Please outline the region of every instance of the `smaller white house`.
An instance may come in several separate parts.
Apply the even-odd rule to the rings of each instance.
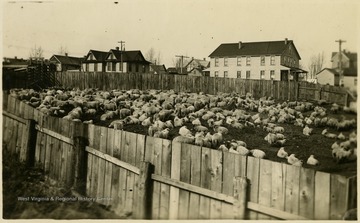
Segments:
[[[357,53],[352,53],[344,50],[340,54],[337,52],[332,53],[332,59],[331,57],[332,64],[332,68],[325,68],[316,75],[318,84],[327,84],[335,86],[342,86],[352,91],[357,91]],[[342,84],[340,78],[340,70],[342,70],[343,75],[343,79]],[[341,61],[341,67],[340,64],[340,59]],[[340,57],[341,54],[341,59]]]
[[[340,77],[339,72],[335,69],[327,68],[325,68],[319,72],[316,76],[317,76],[317,83],[321,84],[326,85],[340,86]],[[351,69],[347,68],[348,69],[344,69],[344,75],[343,86],[348,89],[352,91],[356,91],[357,89],[357,72],[355,69]]]
[[[316,75],[317,79],[317,83],[319,84],[328,85],[339,86],[339,76],[338,72],[334,69],[328,68],[324,68]]]

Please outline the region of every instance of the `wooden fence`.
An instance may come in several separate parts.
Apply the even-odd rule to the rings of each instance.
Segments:
[[[103,90],[122,89],[139,89],[143,90],[152,89],[168,90],[172,89],[178,92],[202,92],[210,94],[217,94],[218,92],[231,93],[235,92],[244,95],[249,91],[256,99],[265,96],[270,96],[280,100],[289,100],[293,101],[298,100],[326,100],[332,103],[336,102],[341,105],[348,104],[348,93],[344,88],[333,86],[327,86],[305,82],[261,80],[252,80],[233,78],[207,77],[199,77],[183,75],[165,75],[134,73],[113,73],[91,72],[57,72],[56,77],[57,81],[63,86],[82,89],[89,88],[98,88]]]
[[[11,96],[4,95],[3,130],[3,145],[8,149],[18,154],[20,159],[27,161],[33,157],[35,162],[40,164],[47,172],[50,178],[55,180],[61,185],[73,188],[89,197],[97,198],[97,202],[109,206],[111,210],[119,214],[133,214],[133,218],[172,219],[315,219],[319,220],[340,219],[346,210],[356,207],[357,187],[357,176],[348,177],[326,173],[276,162],[233,154],[187,144],[181,144],[164,139],[156,138],[104,127],[73,122],[58,118],[45,116],[37,110]],[[153,166],[153,171],[149,166]]]

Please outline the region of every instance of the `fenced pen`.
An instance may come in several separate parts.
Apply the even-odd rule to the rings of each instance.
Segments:
[[[327,173],[253,157],[247,157],[198,146],[177,143],[172,141],[89,124],[79,123],[45,115],[30,106],[3,92],[3,143],[4,147],[19,155],[19,159],[25,161],[30,165],[40,164],[51,178],[57,181],[59,185],[71,187],[85,196],[98,198],[97,202],[109,206],[115,213],[129,213],[135,218],[170,219],[313,219],[321,220],[340,219],[345,212],[357,206],[357,177]],[[134,87],[128,85],[125,89]]]
[[[253,80],[233,78],[209,77],[197,77],[185,75],[169,75],[165,74],[161,75],[155,74],[131,73],[113,73],[91,72],[57,72],[55,76],[58,83],[67,87],[84,89],[87,88],[98,88],[103,90],[124,89],[135,89],[146,90],[150,89],[167,90],[173,89],[177,92],[193,92],[197,93],[202,92],[209,94],[217,94],[218,92],[229,93],[237,93],[244,95],[249,92],[256,98],[267,96],[271,96],[276,99],[281,100],[288,100],[292,101],[299,100],[307,100],[311,101],[320,100],[325,100],[332,103],[337,103],[341,105],[348,105],[350,99],[347,91],[343,88],[335,86],[314,84],[306,82],[261,80]]]

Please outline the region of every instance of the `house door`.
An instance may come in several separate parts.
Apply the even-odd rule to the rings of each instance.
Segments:
[[[281,78],[280,76],[281,79],[279,80],[284,81],[288,81],[288,70],[281,70]]]

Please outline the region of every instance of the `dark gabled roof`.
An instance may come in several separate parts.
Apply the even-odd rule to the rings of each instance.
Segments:
[[[121,54],[122,56],[122,61],[125,62],[139,62],[146,63],[150,64],[150,62],[145,59],[141,52],[142,51],[137,50],[131,51],[122,51],[115,49],[111,49],[110,52],[108,52],[107,56],[112,53],[114,54],[117,61],[120,61],[121,59]],[[112,61],[111,59],[110,61]]]
[[[325,70],[327,70],[335,75],[339,75],[339,74],[336,69],[330,68],[324,68],[315,75],[317,75],[324,71]]]
[[[357,76],[357,69],[353,68],[345,68],[343,71],[344,76],[348,76],[349,77],[353,76]],[[322,71],[327,70],[334,74],[336,76],[340,75],[339,74],[338,69],[336,68],[325,68],[323,69],[319,72],[315,75],[317,75],[322,72]]]
[[[357,69],[355,68],[345,68],[343,74],[344,72],[344,76],[357,76]]]
[[[283,41],[277,41],[255,42],[241,42],[241,47],[239,50],[239,43],[226,43],[222,44],[209,55],[209,57],[220,57],[245,56],[249,56],[272,55],[281,55],[290,43],[294,45],[293,40],[287,40],[287,44],[285,44],[285,40]],[[296,52],[300,59],[301,59],[299,54],[294,46]]]
[[[158,65],[150,64],[151,69],[159,74],[166,73],[167,71],[165,65]]]
[[[95,50],[90,50],[89,53],[91,52],[94,56],[97,62],[98,61],[105,61],[107,56],[108,52],[101,51]]]
[[[197,64],[199,66],[201,66],[205,68],[209,66],[210,62],[210,61],[203,60],[199,59],[193,59],[186,65],[184,66],[187,67],[193,62]]]
[[[73,65],[78,65],[80,66],[82,61],[84,60],[84,57],[75,57],[60,55],[54,55],[50,58],[50,62],[53,58],[55,59],[62,64]]]
[[[343,51],[343,52],[349,59],[351,61],[357,62],[357,53],[347,52],[349,51]],[[332,58],[339,53],[337,52],[332,52],[332,54],[331,58]]]

